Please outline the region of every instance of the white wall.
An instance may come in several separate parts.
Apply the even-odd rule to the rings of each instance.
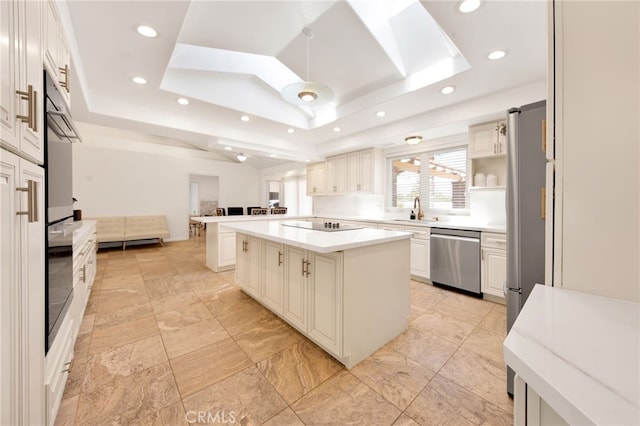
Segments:
[[[78,200],[73,207],[83,210],[83,217],[117,215],[166,214],[170,236],[167,240],[188,239],[189,193],[190,175],[219,175],[219,205],[223,207],[257,205],[259,197],[259,178],[256,170],[247,165],[192,157],[189,151],[181,148],[154,146],[135,141],[123,140],[111,137],[82,133],[83,143],[73,145],[73,194]]]

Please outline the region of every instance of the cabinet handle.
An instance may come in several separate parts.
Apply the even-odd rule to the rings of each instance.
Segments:
[[[302,268],[301,270],[301,274],[304,278],[305,274],[305,261],[304,258],[301,262],[301,266]]]
[[[278,266],[281,266],[283,262],[282,259],[283,253],[279,251],[278,254]]]
[[[542,151],[546,153],[547,148],[546,143],[546,133],[547,129],[546,124],[546,119],[543,119],[541,123],[541,136],[542,134],[541,147]]]
[[[20,187],[16,188],[16,191],[27,192],[27,211],[20,211],[16,212],[16,215],[26,215],[29,223],[39,222],[38,213],[38,199],[37,182],[33,180],[27,180],[27,187]]]
[[[86,265],[83,265],[82,270],[81,268],[82,272],[82,282],[85,283],[86,283]]]
[[[61,87],[65,89],[68,94],[69,92],[69,83],[68,85],[69,77],[69,65],[65,65],[64,68],[60,67],[59,69],[60,73],[64,75],[65,76],[64,81],[59,81]]]
[[[74,360],[72,358],[72,360],[64,364],[65,367],[62,372],[64,373],[66,372],[70,373],[72,369]]]
[[[37,132],[37,91],[34,90],[32,85],[28,85],[27,91],[16,90],[16,94],[19,95],[21,100],[27,100],[27,115],[16,115],[16,118],[22,122],[27,124],[27,127],[31,129],[35,132]]]
[[[243,241],[243,252],[248,252],[248,242],[244,240]]]
[[[310,263],[310,261],[304,261],[306,264],[305,275],[307,278],[310,274],[311,275],[309,271]]]

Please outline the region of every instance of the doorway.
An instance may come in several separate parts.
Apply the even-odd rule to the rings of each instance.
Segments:
[[[218,206],[219,190],[219,177],[215,176],[197,175],[193,174],[189,176],[189,214],[192,216],[198,216],[215,215],[215,210]]]

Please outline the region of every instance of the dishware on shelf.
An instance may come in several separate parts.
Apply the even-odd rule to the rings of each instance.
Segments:
[[[490,187],[494,187],[498,185],[498,179],[496,175],[492,174],[488,174],[486,177],[486,186]]]
[[[474,177],[474,186],[482,187],[486,186],[487,182],[486,177],[484,173],[476,173]]]

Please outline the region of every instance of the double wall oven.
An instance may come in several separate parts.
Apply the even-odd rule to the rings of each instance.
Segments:
[[[47,334],[45,341],[45,351],[48,352],[68,310],[73,298],[73,231],[72,150],[71,142],[78,140],[78,135],[71,120],[68,109],[50,75],[44,70],[45,103],[44,112],[44,120],[47,130],[45,134],[45,193],[47,232],[47,250],[45,300],[45,327]]]

